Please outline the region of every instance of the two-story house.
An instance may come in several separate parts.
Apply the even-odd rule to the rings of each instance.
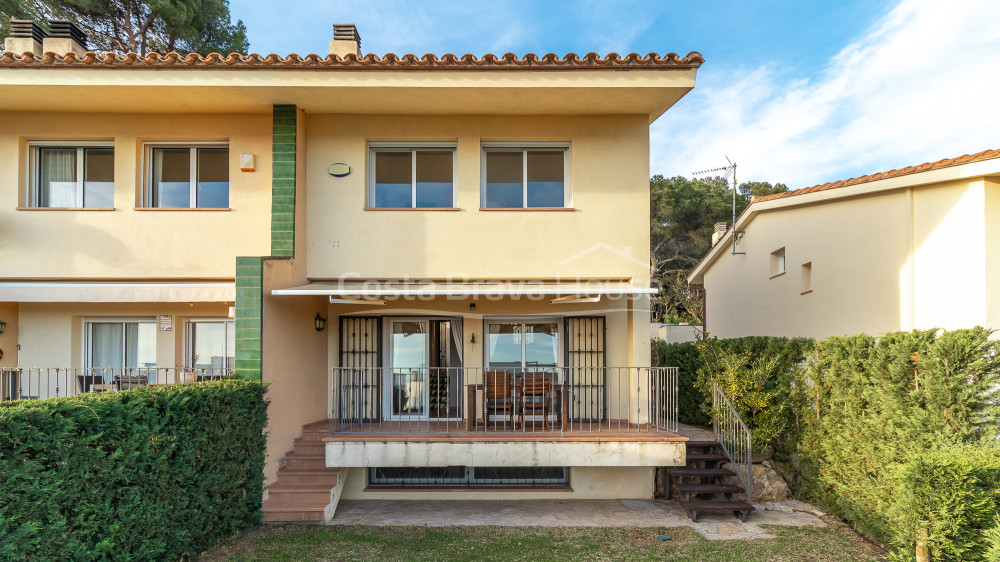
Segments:
[[[0,337],[4,367],[40,367],[19,376],[41,396],[212,378],[220,367],[270,384],[267,520],[329,519],[339,498],[397,497],[510,498],[597,498],[652,497],[654,467],[684,464],[684,439],[676,435],[676,371],[650,368],[648,229],[649,125],[693,87],[701,55],[441,56],[362,56],[355,26],[337,24],[329,56],[93,55],[72,36],[52,38],[24,24],[0,57],[0,225],[0,319],[9,326]],[[45,43],[60,40],[68,46],[56,55]],[[29,386],[8,376],[10,393]]]

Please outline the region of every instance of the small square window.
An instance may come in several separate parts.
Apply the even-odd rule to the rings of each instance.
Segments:
[[[39,143],[30,145],[31,155],[31,181],[27,202],[28,206],[56,208],[110,208],[114,206],[114,150],[111,146],[60,144]]]
[[[454,146],[402,147],[380,146],[370,146],[369,163],[369,181],[367,203],[368,208],[452,208],[456,206]]]
[[[229,148],[223,144],[193,145],[147,146],[147,187],[144,204],[149,207],[172,208],[229,208]]]
[[[502,145],[483,145],[483,181],[481,199],[483,208],[564,208],[569,206],[568,157],[568,146],[509,147]]]
[[[811,262],[801,265],[801,294],[806,294],[812,292],[811,285]]]
[[[785,248],[781,248],[771,253],[770,258],[770,274],[772,278],[783,274],[786,272],[785,257]]]

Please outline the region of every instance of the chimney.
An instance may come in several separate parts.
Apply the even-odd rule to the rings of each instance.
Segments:
[[[355,24],[333,24],[334,38],[329,45],[330,54],[343,58],[348,54],[354,54],[361,57],[361,44],[359,35]]]
[[[63,20],[49,20],[49,36],[43,40],[42,48],[44,52],[52,52],[58,55],[64,55],[71,52],[79,56],[84,55],[87,51],[87,37],[77,25],[69,21]]]
[[[43,55],[42,44],[43,40],[47,35],[44,30],[33,21],[29,20],[10,19],[10,35],[4,40],[4,47],[6,51],[18,54],[27,52],[31,52],[38,56]]]
[[[714,247],[722,238],[727,230],[727,223],[723,222],[714,224],[714,231],[712,237],[712,246]]]

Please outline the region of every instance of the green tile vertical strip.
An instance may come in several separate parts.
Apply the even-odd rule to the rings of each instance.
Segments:
[[[294,234],[297,110],[295,105],[274,105],[272,112],[272,183],[271,258],[294,258]],[[236,372],[241,378],[261,380],[262,320],[263,285],[262,280],[262,267],[263,257],[236,257]]]
[[[236,373],[239,377],[252,380],[261,380],[262,298],[262,257],[237,257],[235,282],[236,296],[235,304],[236,354]]]
[[[272,206],[271,229],[271,257],[294,257],[294,230],[296,155],[296,128],[297,114],[295,105],[274,105],[273,110],[272,164]]]

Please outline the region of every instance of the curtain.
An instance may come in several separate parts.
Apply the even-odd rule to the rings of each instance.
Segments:
[[[77,149],[51,148],[41,148],[39,152],[39,164],[38,207],[79,207],[77,199],[76,157]]]
[[[459,365],[464,366],[463,349],[464,335],[463,325],[464,319],[458,318],[450,322],[451,333],[455,348],[457,352]]]

